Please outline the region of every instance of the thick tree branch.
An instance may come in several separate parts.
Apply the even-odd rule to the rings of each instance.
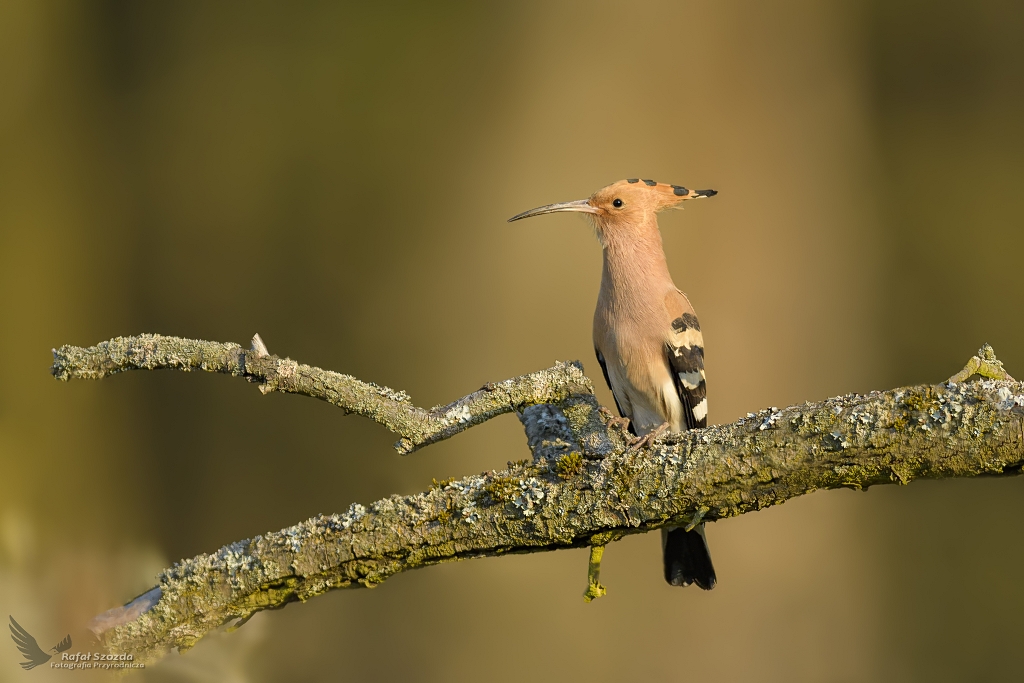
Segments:
[[[183,561],[161,574],[159,585],[139,598],[94,620],[93,628],[108,650],[152,657],[170,647],[187,649],[210,630],[237,618],[237,626],[257,611],[305,600],[335,588],[373,587],[400,571],[473,557],[593,546],[586,598],[604,594],[597,578],[602,547],[622,536],[666,526],[714,521],[767,507],[815,490],[845,487],[859,489],[886,483],[906,484],[915,479],[1018,474],[1024,466],[1024,386],[1012,380],[977,378],[1000,370],[994,355],[984,349],[967,366],[962,381],[840,397],[781,409],[771,408],[729,424],[663,437],[651,444],[632,444],[570,369],[571,365],[526,376],[549,384],[529,394],[562,397],[547,404],[517,403],[534,458],[511,468],[444,483],[418,495],[389,497],[366,507],[354,503],[346,513],[316,517],[286,529],[231,544],[214,553]],[[149,365],[127,360],[123,351],[109,351],[141,342],[116,340],[87,351],[64,346],[53,369],[56,377],[96,376],[131,367],[237,367],[242,362],[217,360],[224,355],[245,355],[237,346],[198,342],[190,361],[167,358]],[[251,368],[220,370],[245,375]],[[326,371],[309,368],[309,377]]]

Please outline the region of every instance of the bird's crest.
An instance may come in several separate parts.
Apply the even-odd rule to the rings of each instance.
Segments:
[[[687,199],[703,198],[715,196],[718,191],[711,189],[697,190],[678,185],[663,183],[648,179],[631,178],[613,184],[598,192],[612,191],[613,192],[623,186],[645,190],[655,198],[655,203],[659,209],[672,207]]]

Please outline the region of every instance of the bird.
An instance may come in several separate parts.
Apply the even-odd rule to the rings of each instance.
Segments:
[[[25,658],[26,662],[19,662],[23,669],[30,670],[50,660],[52,656],[43,651],[39,646],[35,638],[24,629],[13,617],[9,615],[11,636],[15,643],[17,648]],[[69,634],[50,650],[56,654],[69,650],[72,645],[71,635]]]
[[[590,217],[603,250],[602,278],[593,323],[593,340],[597,357],[620,414],[636,437],[648,443],[666,431],[679,432],[708,426],[703,336],[690,299],[672,282],[657,221],[657,212],[677,206],[685,200],[716,196],[716,190],[696,190],[646,179],[630,178],[604,187],[585,199],[541,206],[515,215],[508,222],[558,212],[578,212]],[[668,527],[661,530],[665,580],[672,586],[695,585],[710,591],[717,581],[702,522],[691,527]]]

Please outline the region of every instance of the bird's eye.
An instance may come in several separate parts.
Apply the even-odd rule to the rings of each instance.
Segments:
[[[623,202],[620,198],[616,198],[612,203],[614,207],[619,208],[623,207]]]

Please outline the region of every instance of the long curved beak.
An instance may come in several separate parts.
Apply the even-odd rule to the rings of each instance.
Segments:
[[[557,212],[579,212],[595,214],[600,213],[600,210],[590,205],[587,199],[581,200],[558,203],[538,207],[518,214],[509,219],[508,222],[511,222],[539,215]]]

